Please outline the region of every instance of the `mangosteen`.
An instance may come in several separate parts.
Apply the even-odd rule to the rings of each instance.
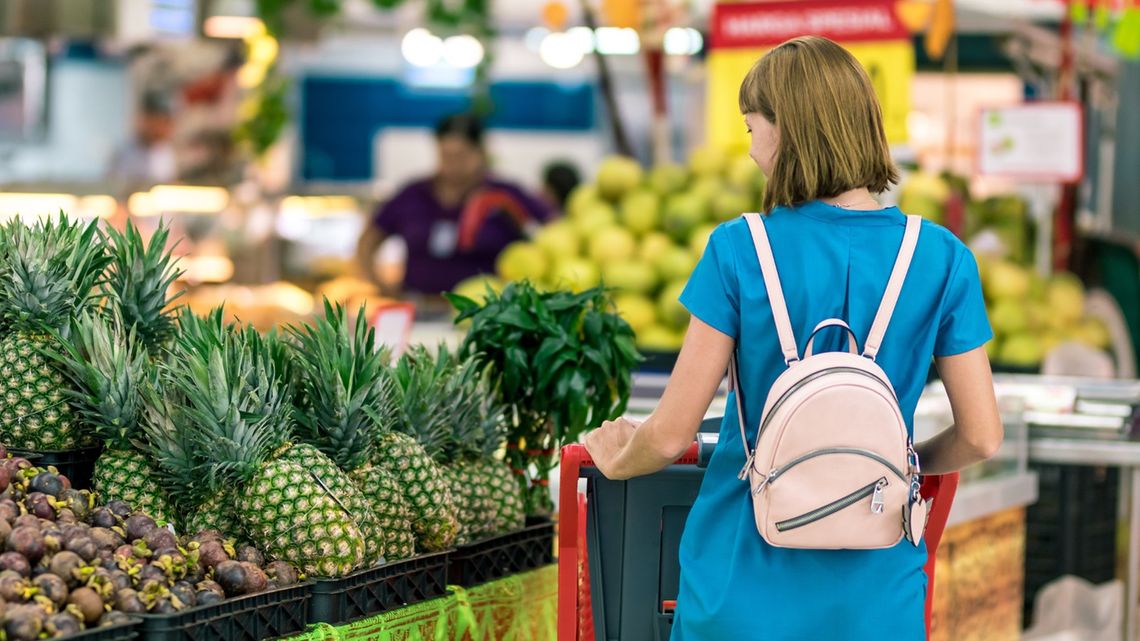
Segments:
[[[48,617],[44,625],[44,630],[53,638],[60,638],[79,633],[83,628],[82,624],[78,618],[69,612],[59,612]]]
[[[23,514],[14,521],[13,528],[26,527],[30,527],[39,530],[44,522],[33,514]]]
[[[49,564],[49,569],[51,573],[65,581],[69,587],[73,587],[77,586],[80,580],[77,571],[85,565],[83,560],[77,553],[70,551],[61,551],[52,557]]]
[[[109,570],[109,572],[111,583],[115,590],[120,590],[132,587],[133,581],[130,575],[124,571],[116,569]]]
[[[265,572],[258,566],[250,562],[243,561],[240,562],[246,571],[246,590],[242,593],[249,594],[265,591],[268,586],[268,578]]]
[[[214,581],[210,580],[205,580],[200,582],[196,586],[196,600],[199,605],[205,605],[222,601],[226,598],[225,592],[221,585]]]
[[[178,611],[179,609],[173,600],[171,595],[168,593],[156,599],[152,605],[150,611],[153,614],[172,614]]]
[[[39,528],[28,526],[19,526],[12,530],[6,541],[6,550],[24,555],[30,564],[38,563],[45,553],[45,545]]]
[[[106,507],[120,519],[125,520],[132,515],[133,510],[127,502],[120,500],[115,500],[106,504]]]
[[[260,567],[265,564],[265,560],[264,556],[256,547],[249,545],[244,545],[237,549],[235,559],[239,561],[249,562]]]
[[[147,609],[140,596],[136,590],[129,588],[117,590],[114,597],[115,608],[121,612],[133,614],[144,613]]]
[[[185,581],[178,581],[171,586],[170,592],[177,600],[182,606],[178,609],[183,609],[193,607],[197,604],[196,591],[192,583]]]
[[[90,530],[89,535],[96,544],[98,548],[108,550],[113,552],[116,548],[125,543],[124,539],[112,530],[108,528],[99,527],[95,527]]]
[[[198,551],[199,555],[199,564],[203,567],[208,569],[213,568],[225,561],[231,560],[230,557],[221,541],[210,540],[202,543]]]
[[[118,524],[119,520],[117,516],[107,507],[96,508],[91,514],[90,519],[93,526],[104,528],[111,528]]]
[[[79,520],[74,511],[69,508],[59,508],[56,518],[57,522],[64,523],[78,523]]]
[[[4,520],[11,526],[20,515],[21,514],[18,506],[16,502],[9,498],[0,499],[0,519]]]
[[[224,542],[225,538],[221,533],[215,530],[207,529],[199,532],[190,539],[193,542],[198,542],[200,545],[210,541]]]
[[[58,477],[63,486],[65,490],[69,489],[73,489],[73,485],[68,477],[58,473]]]
[[[79,555],[84,561],[89,562],[93,561],[96,557],[98,552],[98,548],[94,541],[88,536],[81,536],[70,539],[66,544],[64,548]]]
[[[41,519],[48,521],[54,521],[58,518],[55,509],[49,501],[47,496],[42,494],[37,494],[37,499],[30,503],[28,511]]]
[[[128,614],[115,610],[105,612],[98,623],[99,627],[106,627],[125,624],[131,622],[131,618]]]
[[[6,460],[11,462],[17,470],[23,470],[32,469],[34,466],[29,460],[23,457],[18,456],[14,456],[11,458]]]
[[[15,572],[11,571],[0,572],[0,600],[10,603],[19,603],[27,601],[27,591],[30,584],[27,579]]]
[[[85,520],[90,512],[89,502],[88,498],[83,492],[72,489],[65,489],[60,493],[59,498],[60,502],[68,509],[72,511],[77,520]]]
[[[8,452],[7,448],[4,444],[0,444],[0,459],[6,459],[8,456]]]
[[[11,471],[6,467],[0,466],[0,491],[5,491],[9,487],[11,478]]]
[[[40,594],[51,600],[57,607],[63,605],[66,601],[69,594],[68,586],[63,579],[53,573],[47,573],[37,577],[32,581],[32,585],[39,589]]]
[[[152,580],[164,585],[169,582],[169,578],[165,570],[161,567],[147,564],[143,566],[135,577],[140,583],[148,580]]]
[[[58,475],[50,472],[41,472],[31,479],[29,486],[30,492],[36,492],[55,497],[59,497],[60,493],[64,490],[64,483]]]
[[[82,613],[85,622],[90,625],[96,623],[100,618],[104,610],[104,603],[102,598],[92,588],[82,587],[71,592],[68,599],[68,602],[77,606]]]
[[[128,517],[124,524],[126,531],[128,540],[132,541],[143,538],[152,531],[158,527],[153,518],[141,513],[135,513]]]
[[[8,535],[11,533],[12,527],[10,523],[4,518],[0,517],[0,540],[6,540]]]
[[[265,567],[265,571],[268,577],[279,587],[284,587],[294,585],[299,582],[299,577],[295,568],[287,562],[278,560],[271,562]]]
[[[45,613],[39,606],[28,604],[11,607],[5,614],[4,630],[8,641],[34,641],[39,638],[44,625]]]
[[[26,578],[31,575],[31,565],[26,557],[19,553],[15,552],[6,552],[0,555],[0,570],[11,570]]]
[[[151,550],[156,550],[177,547],[177,539],[169,529],[156,527],[147,533],[143,538],[143,540]]]
[[[240,562],[236,561],[225,561],[217,565],[214,570],[214,576],[216,581],[221,585],[227,596],[232,597],[247,594],[248,580],[248,575],[246,566]]]

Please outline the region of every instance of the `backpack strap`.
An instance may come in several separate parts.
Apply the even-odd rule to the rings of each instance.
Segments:
[[[735,349],[730,357],[728,376],[728,383],[729,391],[734,393],[735,404],[737,411],[739,428],[741,433],[742,443],[746,456],[746,461],[738,476],[741,481],[748,479],[748,471],[753,462],[755,452],[748,443],[745,420],[743,410],[744,405],[739,382],[740,378],[738,362]]]
[[[863,355],[874,360],[880,348],[906,279],[916,247],[921,227],[921,217],[912,215],[908,216],[902,243],[891,275],[878,311],[867,338]]]
[[[764,222],[761,216],[755,213],[746,213],[744,217],[750,229],[755,249],[763,276],[781,348],[787,366],[800,360],[793,329],[788,312],[777,269]]]

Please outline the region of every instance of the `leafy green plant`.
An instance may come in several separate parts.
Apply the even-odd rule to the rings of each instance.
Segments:
[[[641,358],[635,347],[633,329],[615,313],[609,297],[604,289],[592,289],[581,293],[539,291],[527,282],[509,284],[500,295],[488,290],[483,304],[462,296],[447,294],[458,313],[456,323],[470,322],[470,328],[461,350],[490,366],[500,400],[508,409],[509,429],[508,458],[524,486],[529,514],[550,512],[552,507],[546,486],[549,473],[556,466],[559,447],[576,441],[582,432],[620,415],[626,408],[632,388],[632,370]]]

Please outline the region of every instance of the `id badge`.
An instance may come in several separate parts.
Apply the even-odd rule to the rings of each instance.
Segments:
[[[458,228],[455,222],[446,220],[435,222],[431,230],[428,249],[431,255],[436,258],[448,258],[455,255],[458,242]]]

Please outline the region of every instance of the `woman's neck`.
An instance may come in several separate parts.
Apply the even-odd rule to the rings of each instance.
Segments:
[[[461,183],[444,181],[438,178],[434,182],[434,191],[437,198],[443,206],[453,207],[461,204],[469,193],[481,183],[481,179],[470,181],[465,181]]]
[[[867,188],[858,188],[844,192],[833,197],[819,199],[824,203],[845,209],[856,210],[872,210],[881,209],[882,206],[876,201]]]

